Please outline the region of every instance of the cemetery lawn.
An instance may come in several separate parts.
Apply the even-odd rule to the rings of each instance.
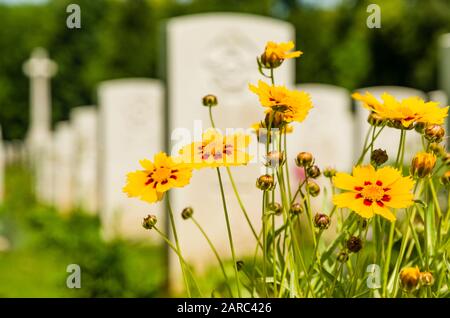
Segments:
[[[78,210],[69,215],[62,216],[54,209],[36,203],[31,190],[30,172],[20,165],[7,167],[6,176],[5,203],[0,207],[0,237],[6,238],[10,246],[5,251],[5,243],[0,242],[0,297],[162,297],[165,272],[163,249],[142,243],[117,241],[107,243],[102,240],[100,234],[100,223],[97,217],[90,216]],[[70,273],[66,272],[68,264],[78,264],[81,269],[81,289],[69,289],[65,284]]]

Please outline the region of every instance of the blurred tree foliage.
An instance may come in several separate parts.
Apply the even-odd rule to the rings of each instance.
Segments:
[[[99,81],[120,77],[158,77],[160,32],[159,28],[163,19],[181,15],[215,11],[226,11],[258,14],[287,20],[295,25],[297,47],[306,53],[297,61],[297,81],[330,83],[351,89],[372,85],[400,85],[414,87],[427,91],[437,88],[437,39],[440,34],[450,31],[450,0],[383,0],[377,1],[381,8],[381,29],[366,28],[367,6],[374,1],[364,0],[343,0],[336,6],[330,7],[313,5],[311,0],[116,0],[76,0],[81,8],[82,29],[67,29],[66,24],[66,7],[73,0],[51,0],[40,5],[0,5],[0,121],[6,139],[24,138],[27,129],[29,112],[28,93],[28,79],[22,74],[22,64],[29,56],[32,49],[38,45],[48,49],[51,56],[59,65],[59,71],[52,84],[53,96],[53,121],[68,119],[71,107],[96,103],[95,89]]]

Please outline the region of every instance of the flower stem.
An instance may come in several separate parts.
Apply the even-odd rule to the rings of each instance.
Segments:
[[[220,188],[223,206],[225,216],[228,235],[229,242],[232,255],[233,265],[235,273],[236,282],[237,284],[238,296],[240,299],[241,295],[240,282],[237,267],[235,251],[234,246],[231,229],[230,221],[228,213],[223,185],[220,170],[219,168],[216,168],[217,173],[219,181]]]
[[[231,184],[239,205],[253,234],[259,245],[261,245],[260,241],[246,210],[244,205],[242,201],[233,178],[232,175],[231,171],[229,167],[226,167],[226,170],[231,183]],[[212,107],[209,107],[209,115],[211,124],[213,128],[216,128],[212,113]]]
[[[196,288],[200,296],[202,294],[192,272],[184,258],[182,256],[177,249],[165,234],[160,231],[156,226],[153,226],[153,229],[159,234],[172,250],[176,253],[180,260],[186,266],[187,272],[188,270],[190,274]]]
[[[222,261],[216,249],[211,241],[209,237],[206,233],[203,228],[192,215],[191,218],[193,222],[200,231],[204,237],[207,241],[211,249],[215,255],[217,260],[218,261],[225,279],[227,287],[231,296],[233,295],[231,288],[229,284],[228,276],[227,275]]]
[[[167,199],[167,204],[169,211],[170,222],[175,241],[177,250],[179,255],[181,255],[181,251],[178,238],[175,222],[172,208],[169,199]],[[188,297],[191,297],[191,293],[188,281],[184,264],[181,259],[179,259],[186,287],[188,295]]]

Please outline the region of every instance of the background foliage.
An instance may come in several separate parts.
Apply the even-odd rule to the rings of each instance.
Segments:
[[[68,118],[71,107],[96,103],[95,89],[99,81],[120,77],[137,77],[141,76],[158,78],[159,52],[159,28],[164,19],[181,15],[215,11],[233,11],[264,15],[286,20],[294,24],[297,34],[297,46],[306,53],[297,62],[297,82],[320,82],[338,85],[351,89],[371,85],[400,85],[414,87],[427,91],[437,88],[438,68],[437,39],[440,34],[450,31],[450,2],[446,0],[384,0],[376,1],[381,7],[382,26],[379,30],[366,28],[367,5],[375,1],[340,0],[337,6],[318,6],[322,1],[290,0],[89,0],[76,0],[81,8],[82,29],[66,29],[66,7],[72,0],[50,0],[39,5],[28,4],[12,5],[0,4],[0,120],[6,140],[24,138],[28,124],[28,79],[22,74],[22,64],[29,56],[33,47],[42,46],[48,49],[51,56],[59,65],[59,71],[52,84],[53,94],[53,122]]]

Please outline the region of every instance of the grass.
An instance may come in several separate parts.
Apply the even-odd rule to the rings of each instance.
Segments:
[[[100,236],[100,223],[98,218],[86,214],[81,211],[74,211],[70,216],[62,217],[55,209],[37,203],[31,190],[31,178],[28,170],[21,166],[12,166],[7,168],[6,177],[5,201],[0,208],[0,235],[8,239],[11,246],[9,250],[0,252],[0,297],[155,297],[162,296],[165,273],[163,248],[155,246],[150,246],[142,242],[128,242],[122,241],[104,242]],[[79,264],[81,269],[81,289],[69,289],[66,285],[66,280],[69,275],[66,271],[68,264]]]

